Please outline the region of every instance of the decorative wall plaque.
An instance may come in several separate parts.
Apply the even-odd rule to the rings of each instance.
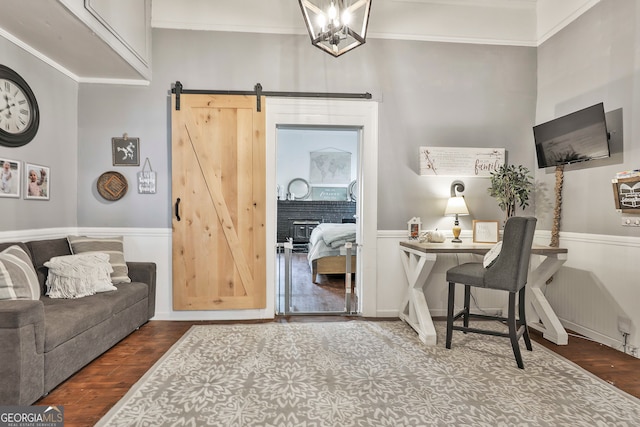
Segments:
[[[479,177],[489,177],[491,172],[496,170],[505,163],[505,148],[478,148],[456,147],[420,147],[419,151],[420,167],[420,175],[427,176]]]

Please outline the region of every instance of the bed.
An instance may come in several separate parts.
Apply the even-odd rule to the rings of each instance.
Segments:
[[[313,229],[309,238],[309,251],[307,256],[312,273],[312,279],[313,283],[317,283],[317,274],[346,274],[346,254],[345,243],[350,242],[355,242],[356,238],[356,224],[352,223],[321,223]],[[351,262],[351,272],[355,273],[356,263],[355,251],[352,251]]]

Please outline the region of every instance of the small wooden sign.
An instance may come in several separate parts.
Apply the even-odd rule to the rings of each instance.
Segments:
[[[138,185],[138,192],[141,194],[156,194],[156,172],[152,170],[151,163],[147,157],[141,171],[137,173]],[[147,164],[149,169],[147,171]]]
[[[113,166],[139,166],[140,163],[139,156],[140,149],[139,144],[139,138],[128,137],[125,133],[122,138],[112,137],[112,152]]]

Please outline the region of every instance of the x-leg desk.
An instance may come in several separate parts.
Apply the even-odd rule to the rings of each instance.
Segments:
[[[430,345],[436,345],[436,333],[424,293],[424,289],[439,254],[448,254],[471,253],[483,255],[491,248],[492,244],[474,243],[420,243],[416,241],[402,241],[400,245],[403,266],[408,284],[407,289],[400,311],[399,317],[413,328],[424,343]],[[543,337],[559,345],[566,345],[568,341],[568,335],[543,293],[542,288],[546,281],[555,274],[566,261],[568,249],[534,245],[532,249],[532,255],[540,255],[544,257],[543,261],[529,273],[526,299],[527,303],[526,312],[528,326],[542,332]]]

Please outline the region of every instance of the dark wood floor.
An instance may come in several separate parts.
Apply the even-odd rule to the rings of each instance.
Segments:
[[[65,414],[65,427],[86,426],[93,426],[166,351],[194,324],[229,323],[227,322],[202,322],[150,321],[54,390],[35,404],[42,405],[63,405]],[[617,387],[635,396],[640,398],[640,360],[610,348],[585,339],[570,336],[568,346],[558,346],[543,339],[537,331],[531,331],[532,339],[570,360]],[[275,318],[275,322],[338,321],[347,321],[355,318],[341,316],[289,316]],[[258,323],[262,321],[252,321],[247,323]]]

